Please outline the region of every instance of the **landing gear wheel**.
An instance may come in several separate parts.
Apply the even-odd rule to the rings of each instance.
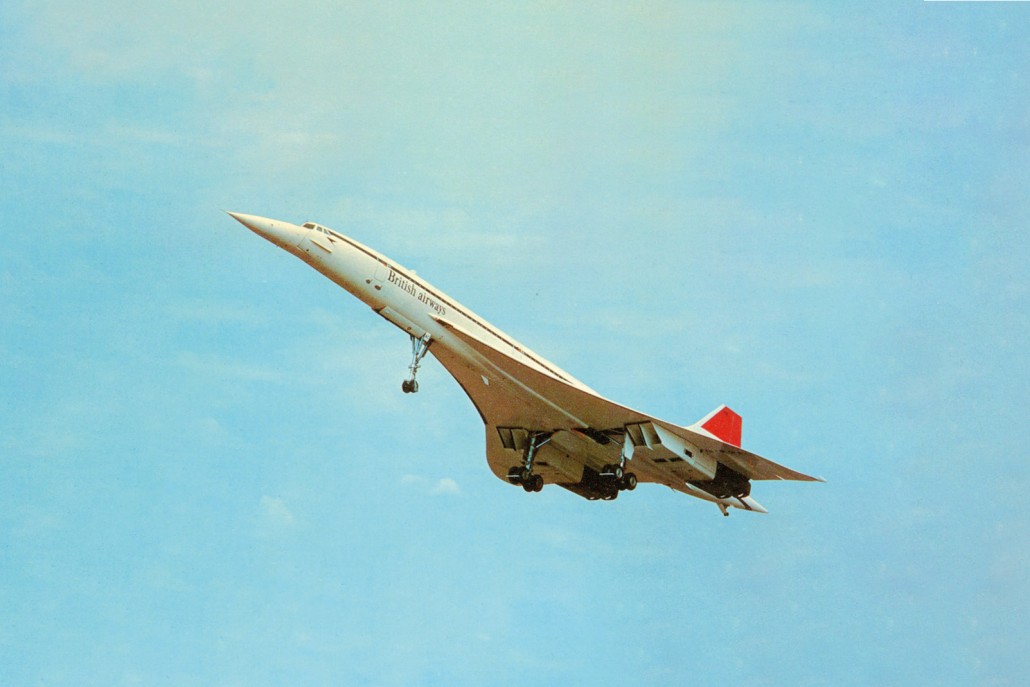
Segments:
[[[520,476],[521,481],[526,484],[530,484],[533,480],[534,476],[530,468],[522,468]]]
[[[415,393],[417,390],[417,382],[413,380],[404,380],[401,386],[402,392],[407,393]]]
[[[624,475],[624,471],[621,465],[612,465],[612,469],[611,471],[614,476],[616,480],[622,480]]]
[[[538,474],[533,476],[532,481],[532,491],[538,492],[542,491],[544,485],[544,481],[541,475]]]
[[[529,481],[527,482],[523,482],[522,485],[523,489],[528,493],[532,492],[534,491],[534,487],[533,482]]]
[[[622,487],[624,490],[631,491],[635,489],[638,482],[637,478],[634,473],[630,472],[624,475],[622,479]]]

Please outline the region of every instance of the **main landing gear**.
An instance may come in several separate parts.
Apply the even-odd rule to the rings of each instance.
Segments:
[[[537,492],[541,491],[544,485],[543,479],[541,475],[532,473],[528,468],[522,468],[518,466],[514,466],[509,469],[507,477],[510,483],[517,485],[521,484],[526,492]]]
[[[615,500],[621,491],[631,491],[636,488],[638,480],[635,474],[631,472],[627,472],[622,464],[605,464],[597,475],[597,495],[593,497],[605,500]]]
[[[412,361],[409,366],[410,378],[402,382],[401,388],[404,393],[414,393],[418,391],[418,383],[416,379],[417,372],[423,359],[428,351],[432,341],[431,335],[427,332],[421,337],[410,335],[412,350]]]
[[[533,464],[537,451],[552,439],[553,432],[542,432],[536,431],[529,434],[523,456],[522,465],[510,468],[507,475],[508,481],[515,485],[521,485],[526,492],[540,492],[545,484],[542,476],[533,472]]]

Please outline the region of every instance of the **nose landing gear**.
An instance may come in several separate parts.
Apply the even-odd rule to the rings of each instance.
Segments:
[[[427,331],[423,336],[419,337],[410,334],[412,350],[412,361],[409,366],[410,378],[403,381],[401,386],[403,393],[416,393],[419,387],[416,378],[417,372],[423,359],[428,351],[433,339]]]

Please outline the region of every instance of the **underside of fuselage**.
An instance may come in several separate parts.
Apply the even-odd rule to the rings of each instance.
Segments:
[[[552,418],[532,415],[538,406],[522,405],[515,394],[507,395],[503,407],[481,405],[484,396],[471,391],[483,383],[488,370],[474,368],[442,345],[429,350],[448,370],[475,406],[485,426],[486,457],[491,470],[499,479],[530,491],[537,491],[545,485],[557,485],[588,500],[614,500],[622,492],[635,488],[639,482],[659,483],[675,489],[694,478],[687,464],[670,453],[649,450],[642,446],[636,452],[638,458],[624,458],[626,431],[625,426],[611,428],[581,427],[571,430],[550,430]],[[690,493],[701,498],[716,500],[746,494],[751,490],[747,478],[725,466],[720,466],[714,479],[690,482],[698,488]],[[530,451],[529,446],[535,436],[539,445]],[[495,379],[491,385],[507,385],[505,380]],[[494,424],[498,417],[504,417],[505,425]]]

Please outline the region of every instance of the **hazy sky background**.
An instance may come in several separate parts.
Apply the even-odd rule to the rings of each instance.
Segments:
[[[374,4],[199,2],[3,3],[0,13],[0,683],[7,685],[870,685],[874,684],[1023,685],[1030,667],[1030,432],[1027,428],[1030,261],[1030,3]],[[612,399],[686,425],[725,402],[743,415],[745,446],[829,483],[757,483],[753,492],[771,514],[720,516],[715,506],[648,484],[612,503],[590,503],[556,487],[531,496],[496,479],[486,466],[478,414],[434,360],[423,368],[419,395],[400,393],[409,353],[408,339],[329,281],[220,213],[223,209],[325,224],[383,251]]]

